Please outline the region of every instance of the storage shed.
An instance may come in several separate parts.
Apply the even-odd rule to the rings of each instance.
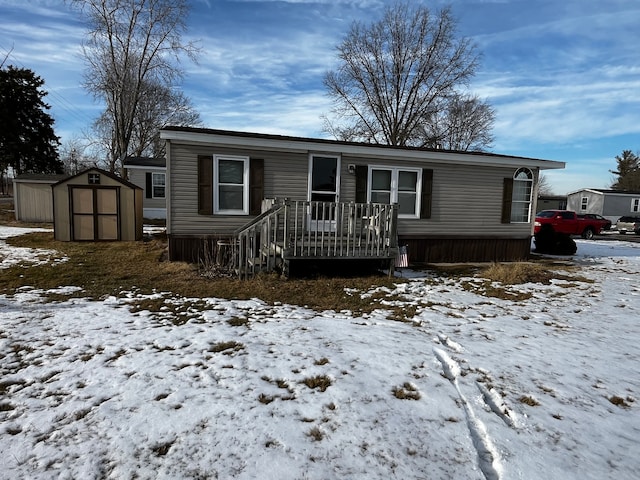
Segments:
[[[109,172],[96,168],[92,168],[58,182],[52,186],[53,196],[54,236],[56,240],[67,241],[128,241],[141,240],[143,223],[142,188],[135,185]]]
[[[14,200],[15,216],[17,221],[30,222],[53,222],[53,203],[51,186],[62,179],[66,178],[66,175],[44,174],[28,174],[22,174],[14,178]]]

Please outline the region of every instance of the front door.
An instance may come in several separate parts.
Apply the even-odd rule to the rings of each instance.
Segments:
[[[308,224],[309,230],[314,231],[331,232],[336,230],[336,204],[339,200],[340,170],[340,158],[336,156],[311,155],[309,169],[309,199],[311,203],[308,215]]]

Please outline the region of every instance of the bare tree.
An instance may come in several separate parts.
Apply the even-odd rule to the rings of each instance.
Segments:
[[[553,195],[552,187],[551,186],[546,175],[540,173],[538,180],[537,186],[538,192],[537,191],[538,196],[549,196]]]
[[[64,171],[66,174],[73,175],[85,169],[97,166],[99,165],[98,159],[91,155],[86,142],[78,138],[71,138],[63,143],[60,148],[60,157],[64,165]]]
[[[447,100],[442,110],[438,111],[428,118],[422,126],[421,145],[428,147],[462,151],[481,151],[489,149],[492,145],[494,138],[491,130],[495,117],[495,112],[492,106],[478,97],[470,94],[456,94]]]
[[[83,46],[83,53],[87,66],[85,86],[97,98],[105,102],[105,110],[96,124],[101,135],[108,133],[111,138],[106,144],[108,155],[108,169],[115,171],[122,167],[122,161],[130,152],[132,139],[140,116],[146,88],[150,85],[157,85],[169,88],[181,79],[182,71],[179,64],[180,56],[185,54],[194,60],[197,49],[194,44],[182,42],[182,34],[185,30],[189,7],[187,0],[67,0],[76,6],[88,22],[88,39]]]
[[[474,74],[478,63],[478,56],[475,45],[467,38],[456,38],[456,24],[449,7],[433,13],[423,6],[413,6],[408,3],[399,3],[386,9],[381,20],[370,25],[354,22],[337,50],[340,63],[337,69],[326,74],[324,82],[334,103],[332,119],[325,115],[325,129],[337,138],[393,145],[429,145],[433,139],[425,138],[425,128],[429,122],[447,118],[447,108],[469,105],[484,110],[483,120],[488,122],[477,126],[485,135],[493,120],[492,110],[487,110],[487,106],[473,97],[460,95],[457,90],[466,85]],[[444,136],[453,144],[467,146],[483,144],[480,140],[463,139],[471,136],[469,130],[463,135],[453,129],[453,121],[446,120],[452,124],[446,136],[438,129],[438,137]],[[435,130],[433,126],[426,131]]]
[[[142,90],[137,114],[134,120],[134,125],[129,152],[135,156],[146,156],[159,157],[164,154],[164,143],[159,140],[159,130],[167,125],[180,126],[196,126],[201,124],[200,114],[192,107],[190,100],[181,92],[159,84],[146,84]]]

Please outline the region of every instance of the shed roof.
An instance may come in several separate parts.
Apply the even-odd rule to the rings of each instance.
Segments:
[[[69,176],[65,174],[44,174],[28,173],[24,173],[15,177],[12,181],[19,183],[48,183],[52,184],[64,179]]]
[[[92,167],[76,174],[72,176],[65,178],[52,185],[52,187],[74,180],[76,178],[86,174],[93,171],[99,173],[108,177],[118,182],[127,187],[134,189],[142,190],[142,188],[134,184],[123,178],[118,176],[113,173],[106,171],[96,167]]]

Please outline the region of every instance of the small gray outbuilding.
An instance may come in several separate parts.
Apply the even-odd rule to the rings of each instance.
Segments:
[[[66,178],[66,175],[44,174],[34,174],[26,173],[18,176],[13,179],[14,187],[14,207],[16,220],[25,222],[42,223],[53,222],[53,203],[51,186],[62,179]]]
[[[142,189],[135,185],[109,172],[96,168],[92,168],[62,180],[52,185],[53,203],[54,236],[57,241],[130,241],[141,240],[143,232]]]

